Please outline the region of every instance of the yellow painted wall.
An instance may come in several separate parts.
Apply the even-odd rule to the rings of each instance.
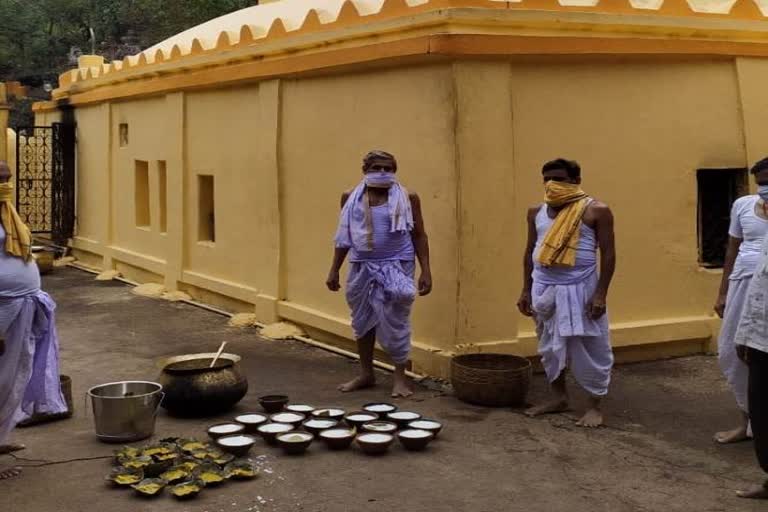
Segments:
[[[382,148],[396,155],[400,163],[399,176],[405,186],[422,195],[434,257],[435,295],[417,302],[415,309],[415,327],[417,340],[450,350],[455,331],[457,250],[456,231],[456,189],[453,100],[451,67],[443,66],[290,81],[284,82],[281,139],[281,179],[285,268],[285,300],[347,321],[349,313],[341,294],[331,295],[323,284],[330,265],[341,193],[354,187],[361,180],[361,159],[369,149]]]
[[[240,89],[234,94],[230,91],[215,91],[189,94],[186,99],[186,123],[187,170],[185,176],[185,269],[255,288],[275,277],[276,270],[270,250],[263,242],[268,226],[277,220],[268,216],[269,204],[276,199],[260,188],[261,175],[272,173],[275,169],[265,168],[258,158],[262,132],[258,122],[259,112],[259,86]],[[214,176],[216,239],[214,244],[198,241],[197,197],[198,175],[210,175]]]
[[[112,243],[117,247],[145,255],[160,260],[165,260],[167,235],[160,234],[156,208],[158,203],[157,196],[157,187],[150,187],[152,211],[150,217],[151,224],[148,228],[138,227],[136,221],[134,196],[135,188],[135,165],[136,160],[148,162],[150,184],[157,181],[157,161],[167,161],[169,153],[165,135],[171,132],[183,130],[182,124],[170,116],[164,98],[153,98],[131,102],[114,104],[111,112],[112,174],[111,200],[112,204]],[[128,124],[128,144],[124,147],[120,146],[119,124]],[[78,112],[78,124],[81,118]]]
[[[745,167],[768,152],[764,84],[768,82],[768,62],[759,59],[675,61],[539,60],[479,60],[268,80],[238,87],[186,92],[78,109],[78,252],[104,255],[104,264],[137,279],[164,280],[167,287],[187,289],[199,298],[216,302],[228,297],[251,307],[264,322],[285,318],[338,338],[351,336],[343,294],[332,295],[324,288],[341,193],[358,183],[362,155],[375,146],[397,154],[402,181],[422,198],[433,253],[434,295],[418,301],[414,313],[416,369],[446,376],[448,357],[456,351],[489,350],[534,355],[535,342],[530,321],[518,316],[515,305],[521,286],[526,207],[541,200],[541,163],[562,155],[582,163],[585,190],[610,204],[616,213],[619,267],[610,298],[615,346],[625,347],[628,360],[704,348],[718,328],[710,313],[720,276],[717,272],[699,270],[697,258],[695,169],[703,167]],[[148,230],[136,228],[133,201],[133,160],[148,160],[153,177],[158,159],[168,162],[168,234],[159,234],[157,186],[151,194],[152,224]],[[198,173],[215,175],[216,243],[206,244],[197,241],[197,177]],[[129,146],[119,147],[119,123],[129,123]],[[676,341],[673,348],[647,346]]]
[[[512,66],[516,192],[521,199],[516,212],[517,225],[522,230],[525,208],[538,201],[541,194],[540,170],[542,162],[560,155],[578,160],[582,164],[585,190],[612,206],[616,219],[618,267],[609,302],[613,322],[708,315],[715,298],[718,276],[699,270],[697,251],[697,196],[696,173],[697,168],[747,167],[733,62],[647,63],[545,65]]]
[[[109,188],[110,129],[109,118],[110,105],[104,104],[78,110],[76,187],[77,235],[84,240],[99,244],[109,241],[104,237],[109,227],[109,218],[104,198]]]

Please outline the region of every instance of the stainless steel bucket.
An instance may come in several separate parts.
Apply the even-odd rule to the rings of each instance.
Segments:
[[[91,398],[93,410],[96,434],[100,441],[111,443],[120,443],[138,441],[152,436],[154,432],[156,416],[164,395],[162,386],[158,383],[143,381],[123,381],[98,385],[88,390],[87,395]]]

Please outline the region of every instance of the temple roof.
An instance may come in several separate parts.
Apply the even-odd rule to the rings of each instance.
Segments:
[[[551,53],[547,48],[539,48],[545,39],[565,44],[566,37],[575,42],[553,53],[566,53],[572,46],[575,53],[627,53],[631,42],[634,54],[646,51],[642,44],[655,40],[658,47],[649,53],[666,51],[683,53],[742,55],[768,57],[768,0],[521,0],[516,2],[501,0],[280,0],[240,10],[194,27],[124,60],[78,68],[62,74],[54,99],[93,88],[246,61],[264,63],[271,59],[286,59],[358,48],[369,50],[356,56],[358,60],[382,58],[382,53],[371,50],[394,41],[409,41],[413,43],[409,52],[429,54],[464,51],[475,42],[466,40],[459,46],[446,43],[448,37],[462,35],[498,38],[491,44],[485,41],[484,53]],[[419,50],[414,47],[417,38],[433,38]],[[659,48],[659,39],[667,39],[673,43]],[[507,37],[504,47],[499,46],[498,37]],[[597,38],[608,44],[595,45]]]

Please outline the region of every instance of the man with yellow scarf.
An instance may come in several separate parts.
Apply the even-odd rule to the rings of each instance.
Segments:
[[[565,382],[566,365],[570,367],[575,379],[590,396],[590,407],[578,422],[580,426],[594,428],[603,424],[601,401],[608,391],[613,360],[606,309],[606,300],[616,261],[612,212],[608,206],[588,196],[581,189],[581,169],[576,162],[558,158],[545,164],[542,171],[545,189],[545,203],[532,208],[528,211],[528,240],[524,261],[524,288],[517,306],[521,313],[534,318],[539,342],[539,354],[554,395],[553,400],[525,411],[530,416],[560,412],[569,409],[569,400]],[[598,248],[600,252],[600,270],[598,274]]]
[[[15,425],[27,420],[36,414],[53,415],[66,412],[67,407],[62,394],[59,378],[59,347],[55,324],[55,302],[41,289],[39,272],[31,254],[31,233],[17,213],[13,203],[14,197],[10,170],[5,162],[0,161],[0,339],[3,343],[0,349],[0,456],[23,449],[23,445],[7,443],[8,438]],[[0,481],[20,475],[21,467],[3,467],[0,463]]]

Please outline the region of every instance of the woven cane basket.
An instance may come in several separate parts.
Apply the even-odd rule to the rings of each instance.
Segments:
[[[503,354],[482,353],[476,354],[459,355],[453,358],[451,371],[452,375],[452,383],[455,395],[461,400],[472,404],[495,407],[508,406],[521,406],[525,404],[532,374],[532,364],[527,358]]]

